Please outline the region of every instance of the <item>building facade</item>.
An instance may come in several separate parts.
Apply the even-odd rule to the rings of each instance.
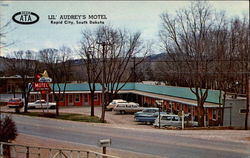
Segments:
[[[196,96],[191,92],[189,88],[183,87],[164,86],[143,84],[141,83],[127,83],[118,93],[118,97],[125,100],[134,102],[138,103],[142,106],[147,107],[153,107],[157,106],[156,101],[161,100],[163,101],[161,107],[164,111],[171,112],[177,114],[182,110],[186,113],[191,114],[192,120],[196,121],[198,116],[198,109],[197,105]],[[60,106],[89,106],[91,103],[91,97],[88,84],[86,83],[82,83],[80,84],[67,84],[65,94],[64,100],[60,102]],[[204,105],[207,121],[207,125],[218,125],[219,115],[219,111],[221,108],[219,97],[220,94],[219,91],[213,90],[209,90],[207,99]],[[99,106],[102,104],[101,85],[96,83],[96,89],[94,99],[94,105]],[[47,98],[46,94],[41,95],[39,92],[31,92],[30,99],[31,102],[36,100],[43,99]],[[51,92],[48,97],[50,102],[54,102],[53,94]],[[58,89],[55,88],[55,92],[57,93]]]

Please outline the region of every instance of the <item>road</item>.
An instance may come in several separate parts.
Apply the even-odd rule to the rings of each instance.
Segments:
[[[132,151],[140,153],[156,155],[161,157],[178,158],[218,158],[224,157],[227,158],[250,158],[250,141],[245,140],[242,138],[250,137],[249,131],[224,130],[214,131],[210,130],[206,131],[188,130],[183,131],[179,130],[162,130],[151,128],[153,129],[140,129],[139,124],[137,128],[115,128],[107,124],[95,124],[76,122],[41,118],[13,115],[13,118],[17,124],[18,132],[25,134],[66,141],[76,143],[91,145],[97,145],[98,140],[106,138],[112,138],[112,148],[117,149]]]

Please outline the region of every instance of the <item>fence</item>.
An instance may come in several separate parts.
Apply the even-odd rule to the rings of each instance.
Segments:
[[[23,145],[15,144],[10,143],[0,142],[0,158],[118,158],[120,157],[113,156],[92,151],[84,150],[76,150],[60,148],[55,148],[39,147]]]

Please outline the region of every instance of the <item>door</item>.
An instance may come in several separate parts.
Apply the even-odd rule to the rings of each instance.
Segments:
[[[84,105],[88,105],[88,94],[84,94],[83,98],[84,102],[83,100],[84,104]]]
[[[68,96],[68,106],[72,106],[73,104],[73,96],[74,95],[70,94]]]

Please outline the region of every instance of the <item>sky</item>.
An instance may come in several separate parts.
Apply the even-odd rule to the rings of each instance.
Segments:
[[[0,1],[0,13],[1,19],[0,23],[2,27],[6,22],[10,21],[11,23],[7,31],[6,37],[1,41],[8,43],[14,43],[9,46],[1,49],[1,55],[7,55],[7,54],[17,50],[32,50],[37,51],[46,48],[58,48],[64,45],[76,50],[79,46],[79,42],[81,39],[81,31],[85,29],[94,29],[99,26],[106,25],[110,25],[116,28],[126,29],[132,32],[140,31],[142,34],[142,38],[147,41],[158,41],[158,32],[160,28],[160,14],[167,11],[174,15],[176,10],[187,6],[191,3],[188,1]],[[249,15],[249,1],[208,1],[209,4],[218,11],[225,11],[228,17],[240,17],[244,15]],[[21,11],[29,11],[35,13],[39,16],[39,22],[29,25],[16,24],[12,19],[12,16],[16,13]],[[52,15],[56,16],[56,21],[60,21],[60,15],[85,15],[86,18],[77,21],[87,21],[89,24],[77,24],[75,20],[70,20],[75,24],[64,24],[68,21],[63,19],[63,24],[51,24],[51,20],[47,18]],[[89,15],[104,15],[107,19],[101,19],[95,21],[102,21],[105,24],[90,24],[89,20],[94,21],[88,18]],[[156,54],[159,50],[155,50]]]

